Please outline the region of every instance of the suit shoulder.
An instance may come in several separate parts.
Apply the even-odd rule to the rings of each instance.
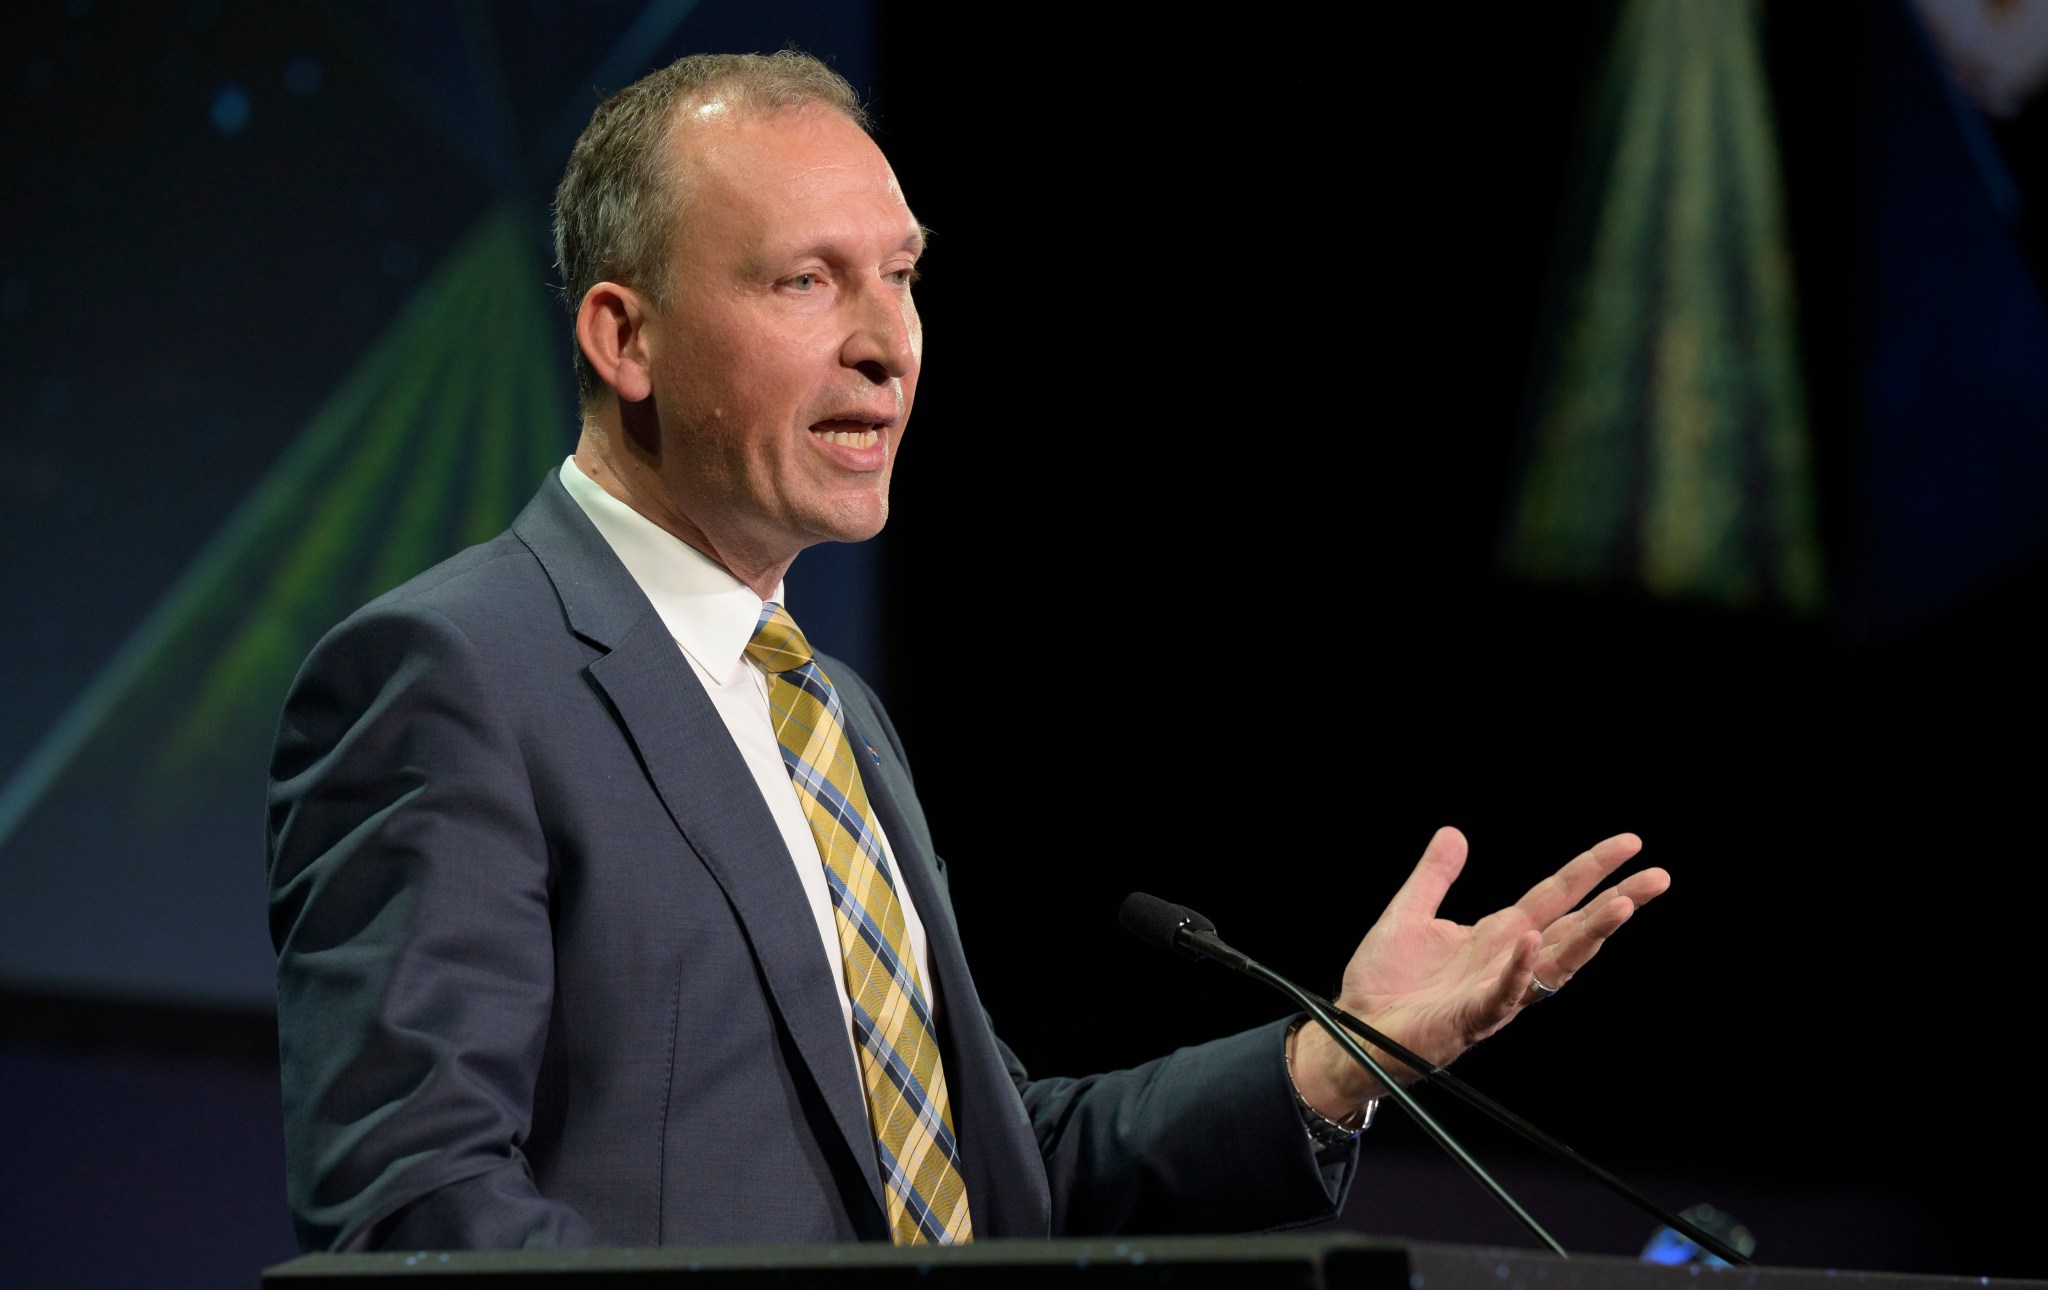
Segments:
[[[357,635],[366,629],[376,632],[414,628],[447,629],[483,648],[500,639],[531,639],[550,622],[560,622],[560,599],[545,569],[526,545],[509,531],[436,564],[359,607],[326,633],[327,638]]]
[[[538,590],[552,596],[547,575],[529,548],[508,530],[485,542],[465,549],[416,575],[364,605],[355,615],[421,613],[438,614],[460,622],[483,610],[503,604],[508,596],[519,600]]]
[[[316,674],[334,681],[353,677],[358,684],[373,685],[409,660],[416,666],[428,660],[465,656],[484,670],[535,652],[547,638],[563,639],[563,633],[548,631],[548,623],[561,621],[560,601],[536,557],[514,536],[507,532],[442,561],[354,610],[322,634],[302,663],[293,691],[298,692]]]

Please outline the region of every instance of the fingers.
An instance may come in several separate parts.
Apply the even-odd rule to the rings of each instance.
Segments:
[[[1542,942],[1540,933],[1530,932],[1521,937],[1515,946],[1507,968],[1497,981],[1497,996],[1493,1001],[1497,1014],[1504,1019],[1515,1007],[1524,1003],[1531,995],[1531,983],[1538,973]]]
[[[1629,876],[1616,885],[1616,890],[1630,899],[1638,908],[1669,889],[1671,876],[1661,868],[1651,868]]]
[[[1482,992],[1475,992],[1469,1010],[1463,1014],[1461,1049],[1495,1032],[1513,1018],[1531,999],[1530,983],[1536,973],[1541,951],[1540,934],[1529,929],[1517,937],[1509,947],[1506,960]]]
[[[1669,887],[1669,876],[1658,868],[1625,879],[1594,898],[1580,911],[1553,924],[1560,941],[1578,939],[1599,942],[1610,936],[1642,906]]]
[[[1596,954],[1607,940],[1625,924],[1643,904],[1669,888],[1669,875],[1659,868],[1634,875],[1594,899],[1579,913],[1557,921],[1545,932],[1545,942],[1536,973],[1548,987],[1560,988]]]
[[[1516,903],[1516,907],[1538,927],[1545,928],[1574,909],[1606,878],[1642,849],[1641,839],[1631,833],[1623,833],[1603,840],[1575,857],[1554,874],[1533,887]]]
[[[1466,840],[1459,830],[1446,826],[1436,831],[1415,867],[1387,905],[1387,912],[1432,919],[1450,886],[1462,870],[1468,851]]]

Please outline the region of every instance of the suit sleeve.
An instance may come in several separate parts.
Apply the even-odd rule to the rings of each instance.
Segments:
[[[1123,1233],[1223,1233],[1284,1230],[1336,1217],[1357,1165],[1357,1144],[1316,1152],[1292,1097],[1283,1054],[1285,1020],[1233,1036],[1186,1048],[1129,1070],[1088,1077],[1033,1079],[1005,1044],[1001,1048],[1045,1160],[1053,1201],[1053,1231],[1060,1236]]]
[[[521,749],[489,662],[451,622],[430,612],[385,605],[364,611],[331,633],[307,660],[286,702],[274,750],[268,803],[269,919],[278,965],[278,1012],[290,1206],[304,1249],[475,1248],[588,1244],[593,1232],[580,1214],[539,1194],[523,1152],[552,1004],[551,862]]]

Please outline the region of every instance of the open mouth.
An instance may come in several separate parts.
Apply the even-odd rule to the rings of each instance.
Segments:
[[[866,448],[874,446],[879,438],[879,428],[876,423],[846,419],[835,419],[816,423],[811,428],[811,433],[827,443],[848,448]]]

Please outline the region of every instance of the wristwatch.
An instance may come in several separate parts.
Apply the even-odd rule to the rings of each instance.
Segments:
[[[1303,1016],[1290,1024],[1283,1045],[1291,1091],[1309,1137],[1319,1148],[1344,1145],[1356,1140],[1373,1123],[1379,1099],[1368,1101],[1358,1116],[1356,1125],[1333,1120],[1319,1111],[1303,1096],[1294,1080],[1292,1068],[1292,1051],[1295,1035],[1308,1020]]]

